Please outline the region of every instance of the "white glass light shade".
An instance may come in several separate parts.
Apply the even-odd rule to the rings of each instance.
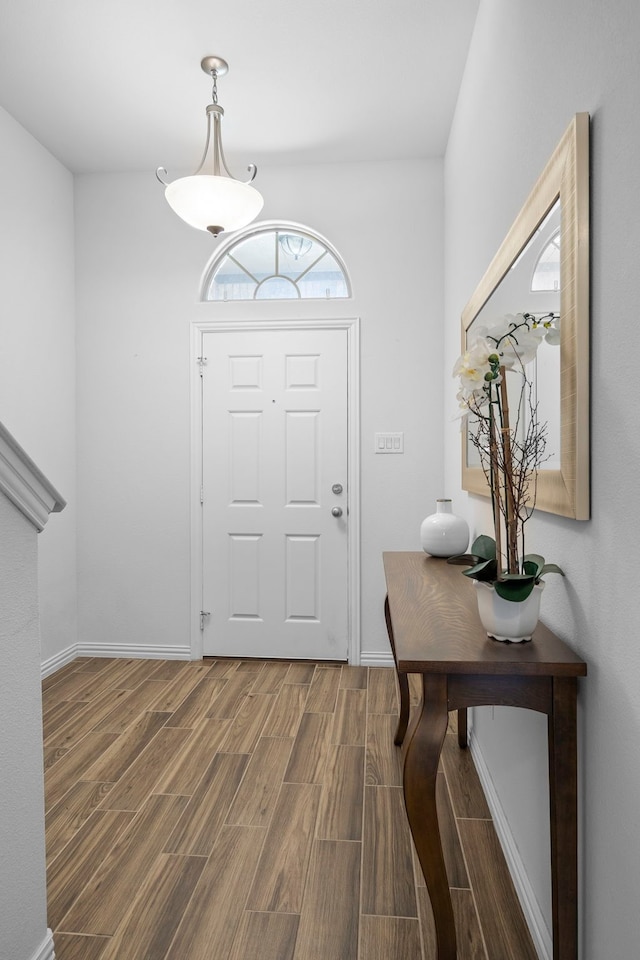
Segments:
[[[216,235],[222,231],[231,232],[245,226],[253,221],[263,207],[263,199],[260,193],[250,185],[225,176],[199,174],[175,180],[166,187],[165,194],[167,201],[177,215],[190,225],[198,229],[209,231]]]
[[[280,240],[281,246],[284,252],[296,260],[300,257],[304,257],[312,247],[312,241],[308,238],[298,234],[280,234]]]

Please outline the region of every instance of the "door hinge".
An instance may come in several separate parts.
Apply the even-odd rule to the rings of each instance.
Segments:
[[[204,500],[204,490],[202,485],[200,488],[200,503],[203,504]]]
[[[205,623],[205,618],[210,616],[210,612],[201,610],[200,613],[200,631],[204,631]]]
[[[203,369],[208,359],[204,356],[198,356],[197,358],[197,362],[199,366],[200,370],[200,376],[202,379],[203,375]]]

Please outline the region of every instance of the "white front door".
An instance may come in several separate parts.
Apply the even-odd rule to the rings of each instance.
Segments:
[[[347,660],[348,640],[347,332],[343,329],[241,330],[206,331],[203,335],[203,557],[203,645],[204,655]]]

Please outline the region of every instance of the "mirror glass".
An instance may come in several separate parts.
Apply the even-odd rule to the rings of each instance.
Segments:
[[[558,199],[509,270],[467,329],[467,343],[475,338],[478,327],[490,326],[506,315],[514,315],[526,311],[538,317],[551,313],[560,315],[560,225],[561,207]],[[561,419],[560,396],[560,343],[554,345],[543,340],[538,348],[536,358],[526,366],[526,377],[532,385],[532,404],[537,407],[538,422],[547,424],[546,460],[539,469],[560,469],[560,423]],[[479,453],[468,440],[467,461],[471,466],[480,466]],[[521,384],[514,383],[509,393],[512,398],[512,409],[516,406]],[[516,371],[507,371],[507,383],[521,379]]]
[[[462,315],[462,346],[463,352],[482,327],[490,326],[508,314],[559,315],[559,344],[541,343],[535,360],[526,369],[532,385],[539,423],[547,423],[547,459],[540,468],[535,508],[579,519],[589,518],[589,348],[588,137],[588,114],[578,114],[571,123]],[[476,450],[463,429],[462,468],[462,487],[469,492],[490,495]]]

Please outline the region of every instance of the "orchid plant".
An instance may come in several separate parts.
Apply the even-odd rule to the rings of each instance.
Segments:
[[[478,327],[476,338],[455,364],[453,375],[461,381],[458,396],[461,414],[469,417],[469,439],[476,449],[491,491],[495,539],[484,535],[474,541],[470,553],[451,560],[472,565],[464,574],[474,579],[492,583],[497,593],[506,600],[523,601],[546,572],[563,573],[557,565],[547,564],[539,554],[526,554],[524,547],[524,526],[534,509],[538,468],[546,461],[547,425],[537,422],[537,404],[533,398],[533,386],[527,374],[527,365],[535,358],[542,340],[555,346],[560,343],[559,315],[553,312],[540,316],[528,313],[507,316],[489,327]]]

